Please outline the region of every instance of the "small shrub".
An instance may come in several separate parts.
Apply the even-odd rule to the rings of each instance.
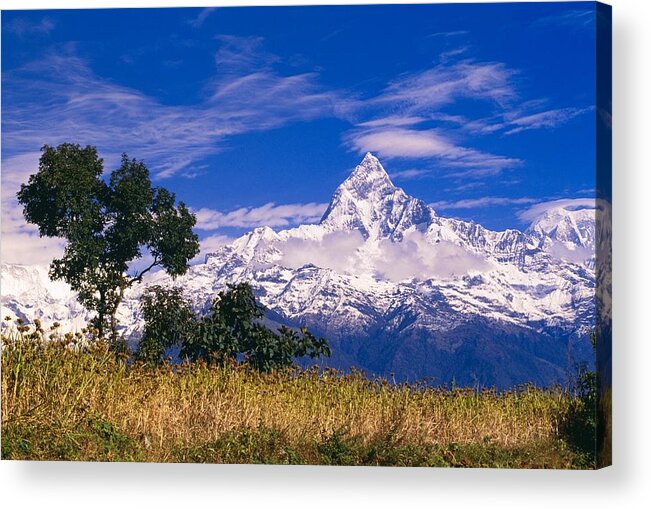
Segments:
[[[356,465],[360,463],[360,453],[361,445],[359,439],[349,436],[347,433],[337,430],[325,437],[322,442],[318,447],[318,451],[320,455],[320,463],[326,465]]]

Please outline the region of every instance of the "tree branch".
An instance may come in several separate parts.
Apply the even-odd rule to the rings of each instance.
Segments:
[[[137,275],[132,278],[128,281],[127,286],[131,286],[133,283],[137,282],[141,282],[143,277],[145,273],[149,272],[149,271],[160,263],[160,261],[157,256],[155,256],[153,261],[149,266],[144,269]]]

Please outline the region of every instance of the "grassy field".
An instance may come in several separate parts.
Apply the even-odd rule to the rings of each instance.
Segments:
[[[333,372],[300,371],[260,374],[241,366],[210,367],[202,363],[154,368],[129,363],[102,344],[73,348],[62,341],[44,342],[2,339],[2,459],[301,464],[545,468],[593,468],[590,434],[584,423],[586,412],[583,401],[559,390],[543,390],[527,387],[508,392],[433,389],[418,385],[392,385],[383,380],[369,381],[360,373],[344,375]]]

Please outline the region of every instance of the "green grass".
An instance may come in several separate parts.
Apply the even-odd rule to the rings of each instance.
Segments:
[[[288,371],[260,374],[242,365],[211,367],[202,363],[154,368],[126,362],[124,356],[117,356],[101,343],[83,347],[70,341],[45,342],[4,338],[2,356],[2,459],[303,464],[523,468],[594,468],[594,459],[586,436],[591,436],[585,421],[586,409],[581,400],[559,390],[541,390],[529,386],[508,392],[436,389],[418,385],[392,385],[383,380],[370,381],[359,372],[345,375],[336,372]]]

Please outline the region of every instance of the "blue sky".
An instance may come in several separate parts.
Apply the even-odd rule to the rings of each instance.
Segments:
[[[172,9],[8,11],[2,12],[2,257],[7,262],[48,261],[61,243],[38,238],[34,229],[24,223],[14,198],[17,188],[36,170],[40,146],[67,141],[97,146],[109,172],[118,164],[120,152],[145,161],[158,185],[166,186],[197,212],[204,251],[255,226],[268,225],[277,229],[318,220],[336,187],[369,150],[378,156],[397,185],[434,206],[438,214],[473,219],[492,229],[525,228],[533,213],[559,199],[584,201],[595,193],[595,31],[594,2],[560,3]]]

